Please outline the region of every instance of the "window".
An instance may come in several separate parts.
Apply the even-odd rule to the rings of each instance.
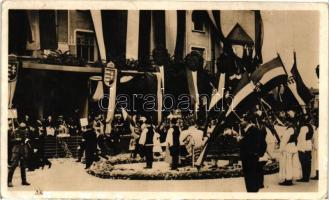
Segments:
[[[193,24],[192,31],[197,32],[205,33],[205,11],[193,11],[192,16],[192,20]]]
[[[95,33],[78,31],[76,34],[76,47],[77,51],[76,54],[78,58],[81,58],[88,62],[92,62],[95,61],[95,55],[94,57],[95,47],[95,35],[93,34]]]

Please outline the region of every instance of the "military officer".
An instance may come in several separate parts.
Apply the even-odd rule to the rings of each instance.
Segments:
[[[21,175],[22,185],[29,185],[31,184],[27,182],[26,177],[26,170],[25,172],[26,164],[25,166],[26,159],[28,155],[27,136],[28,132],[27,131],[27,127],[25,123],[21,123],[18,130],[14,133],[14,137],[12,140],[13,147],[12,148],[12,153],[10,162],[8,168],[8,187],[13,187],[12,181],[13,175],[18,164],[20,164]]]
[[[171,171],[172,170],[177,170],[178,168],[179,159],[180,147],[180,137],[181,131],[177,123],[178,121],[178,119],[176,118],[172,118],[171,121],[171,127],[168,131],[166,140],[169,146],[170,154],[172,157]]]

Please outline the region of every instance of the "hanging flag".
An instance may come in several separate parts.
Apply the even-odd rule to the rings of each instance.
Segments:
[[[13,100],[15,93],[17,81],[19,66],[19,61],[18,61],[16,56],[12,54],[10,54],[8,59],[8,99],[8,109],[11,109],[13,105]]]
[[[28,13],[27,14],[31,31],[32,40],[31,41],[27,41],[26,48],[28,50],[40,50],[40,30],[39,28],[40,24],[39,15],[39,11],[37,10],[30,10],[26,12]]]
[[[231,102],[227,112],[226,111],[225,117],[227,118],[233,114],[237,117],[239,117],[235,115],[243,114],[241,113],[249,109],[251,104],[254,104],[256,95],[255,90],[257,89],[254,84],[249,78],[247,72],[245,72],[242,78],[233,92],[233,97],[232,102]]]
[[[56,50],[58,47],[57,34],[56,19],[55,10],[40,10],[39,13],[39,21],[40,27],[39,25],[40,31],[40,45],[41,49],[49,49]]]
[[[151,42],[151,11],[149,10],[141,10],[140,13],[139,33],[139,38],[138,55],[138,59],[140,64],[142,68],[148,68],[150,65]]]
[[[140,18],[139,10],[128,10],[127,25],[127,29],[126,48],[126,58],[128,59],[132,59],[137,60],[138,58],[138,51],[139,31],[139,22],[140,24],[139,16]]]
[[[304,104],[308,104],[311,100],[313,97],[313,96],[309,90],[304,83],[302,78],[299,73],[297,68],[296,53],[295,51],[294,53],[294,63],[292,69],[291,67],[291,72],[293,76],[293,78],[296,83],[296,87],[298,94],[303,100],[306,103]]]
[[[286,83],[287,79],[287,74],[284,67],[280,57],[278,55],[278,57],[266,63],[259,67],[251,74],[250,78],[254,83],[257,87],[260,87],[262,93],[265,94],[269,92],[277,86],[281,84]]]
[[[255,58],[257,59],[258,63],[262,63],[263,62],[262,55],[263,36],[264,35],[263,24],[263,23],[260,11],[258,10],[256,11],[255,12]]]
[[[120,63],[126,58],[126,49],[127,27],[127,18],[128,14],[127,10],[102,10],[101,13],[102,20],[103,34],[105,45],[107,57],[107,60],[111,60],[115,63],[117,67],[122,67],[120,66],[124,63]]]
[[[104,91],[102,77],[100,76],[93,76],[89,78],[90,82],[89,81],[90,93],[92,97],[93,98],[91,98],[93,102],[97,102],[101,100],[104,96]]]
[[[116,106],[117,88],[117,79],[118,75],[117,70],[112,62],[109,62],[107,65],[108,68],[112,68],[110,69],[114,72],[109,74],[113,74],[108,77],[110,84],[108,88],[109,88],[108,109],[107,108],[106,124],[105,133],[111,133],[111,124],[114,117]],[[105,73],[104,80],[108,79],[107,78],[106,75]]]
[[[156,110],[157,114],[157,124],[160,125],[162,121],[162,114],[163,100],[163,96],[161,86],[162,81],[161,80],[161,74],[159,73],[154,74],[156,75],[157,81],[157,112]]]
[[[202,70],[204,60],[200,53],[196,51],[193,51],[185,57],[186,72],[189,89],[190,94],[194,101],[194,114],[197,114],[197,112],[199,108],[200,103],[199,99],[198,82],[197,84],[198,76],[198,71]]]
[[[33,36],[32,38],[32,33],[31,29],[27,15],[27,11],[25,10],[14,10],[10,9],[8,13],[8,30],[9,28],[8,35],[8,43],[9,47],[8,51],[9,54],[24,55],[26,52],[26,46],[27,42],[32,42]]]
[[[177,34],[177,11],[175,10],[166,10],[165,13],[165,27],[166,43],[166,47],[170,56],[174,55],[175,51],[176,42]]]
[[[224,98],[225,92],[225,73],[220,73],[219,83],[217,88],[216,93],[215,93],[212,95],[208,110],[212,110],[216,105],[217,103],[221,103],[219,102]]]
[[[183,60],[183,56],[185,45],[186,26],[186,11],[182,10],[178,10],[177,13],[177,34],[175,47],[174,56],[176,60]]]
[[[100,57],[102,61],[102,62],[106,63],[106,51],[104,39],[102,22],[102,18],[101,11],[99,10],[91,10],[91,15],[94,26],[94,28],[96,35],[97,45],[99,49]]]
[[[220,21],[221,23],[220,11],[218,10],[209,10],[207,11],[208,15],[209,19],[210,19],[211,23],[215,29],[216,32],[219,40],[224,41],[225,38],[222,31],[221,25]]]

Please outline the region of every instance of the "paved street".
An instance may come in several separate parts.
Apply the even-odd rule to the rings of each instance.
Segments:
[[[229,178],[205,180],[187,180],[165,181],[150,181],[128,180],[121,180],[101,179],[88,174],[84,171],[84,165],[80,163],[76,163],[73,159],[58,159],[56,160],[52,160],[53,166],[49,170],[46,166],[44,170],[40,169],[32,172],[27,173],[28,180],[31,184],[31,186],[24,186],[20,185],[20,174],[18,168],[15,172],[14,179],[13,181],[14,187],[9,190],[33,191],[40,189],[43,191],[107,191],[126,191],[128,187],[130,191],[145,191],[180,192],[244,192],[245,190],[243,178]],[[277,174],[265,176],[265,188],[260,191],[263,192],[298,192],[313,192],[317,191],[317,181],[311,181],[308,183],[297,183],[293,186],[289,187],[279,186]],[[155,163],[155,168],[162,163]]]

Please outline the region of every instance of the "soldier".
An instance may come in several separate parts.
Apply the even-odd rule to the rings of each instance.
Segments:
[[[169,146],[170,154],[172,157],[171,171],[172,170],[177,170],[178,168],[179,159],[180,147],[180,137],[181,131],[177,123],[178,121],[178,119],[176,118],[172,118],[171,121],[171,127],[168,131],[166,140]]]
[[[27,132],[26,128],[27,128],[25,123],[21,123],[18,130],[14,133],[14,137],[12,143],[13,145],[11,158],[8,169],[8,187],[13,187],[12,181],[13,175],[18,164],[20,164],[21,175],[22,185],[29,185],[31,184],[27,182],[26,177],[26,173],[25,168],[26,168],[25,164],[28,152],[27,141]]]
[[[85,169],[88,169],[92,164],[95,160],[95,155],[97,147],[97,139],[95,131],[93,129],[91,124],[89,124],[88,126],[87,124],[87,128],[86,132],[83,133],[83,137],[85,141],[85,151],[86,165]]]

